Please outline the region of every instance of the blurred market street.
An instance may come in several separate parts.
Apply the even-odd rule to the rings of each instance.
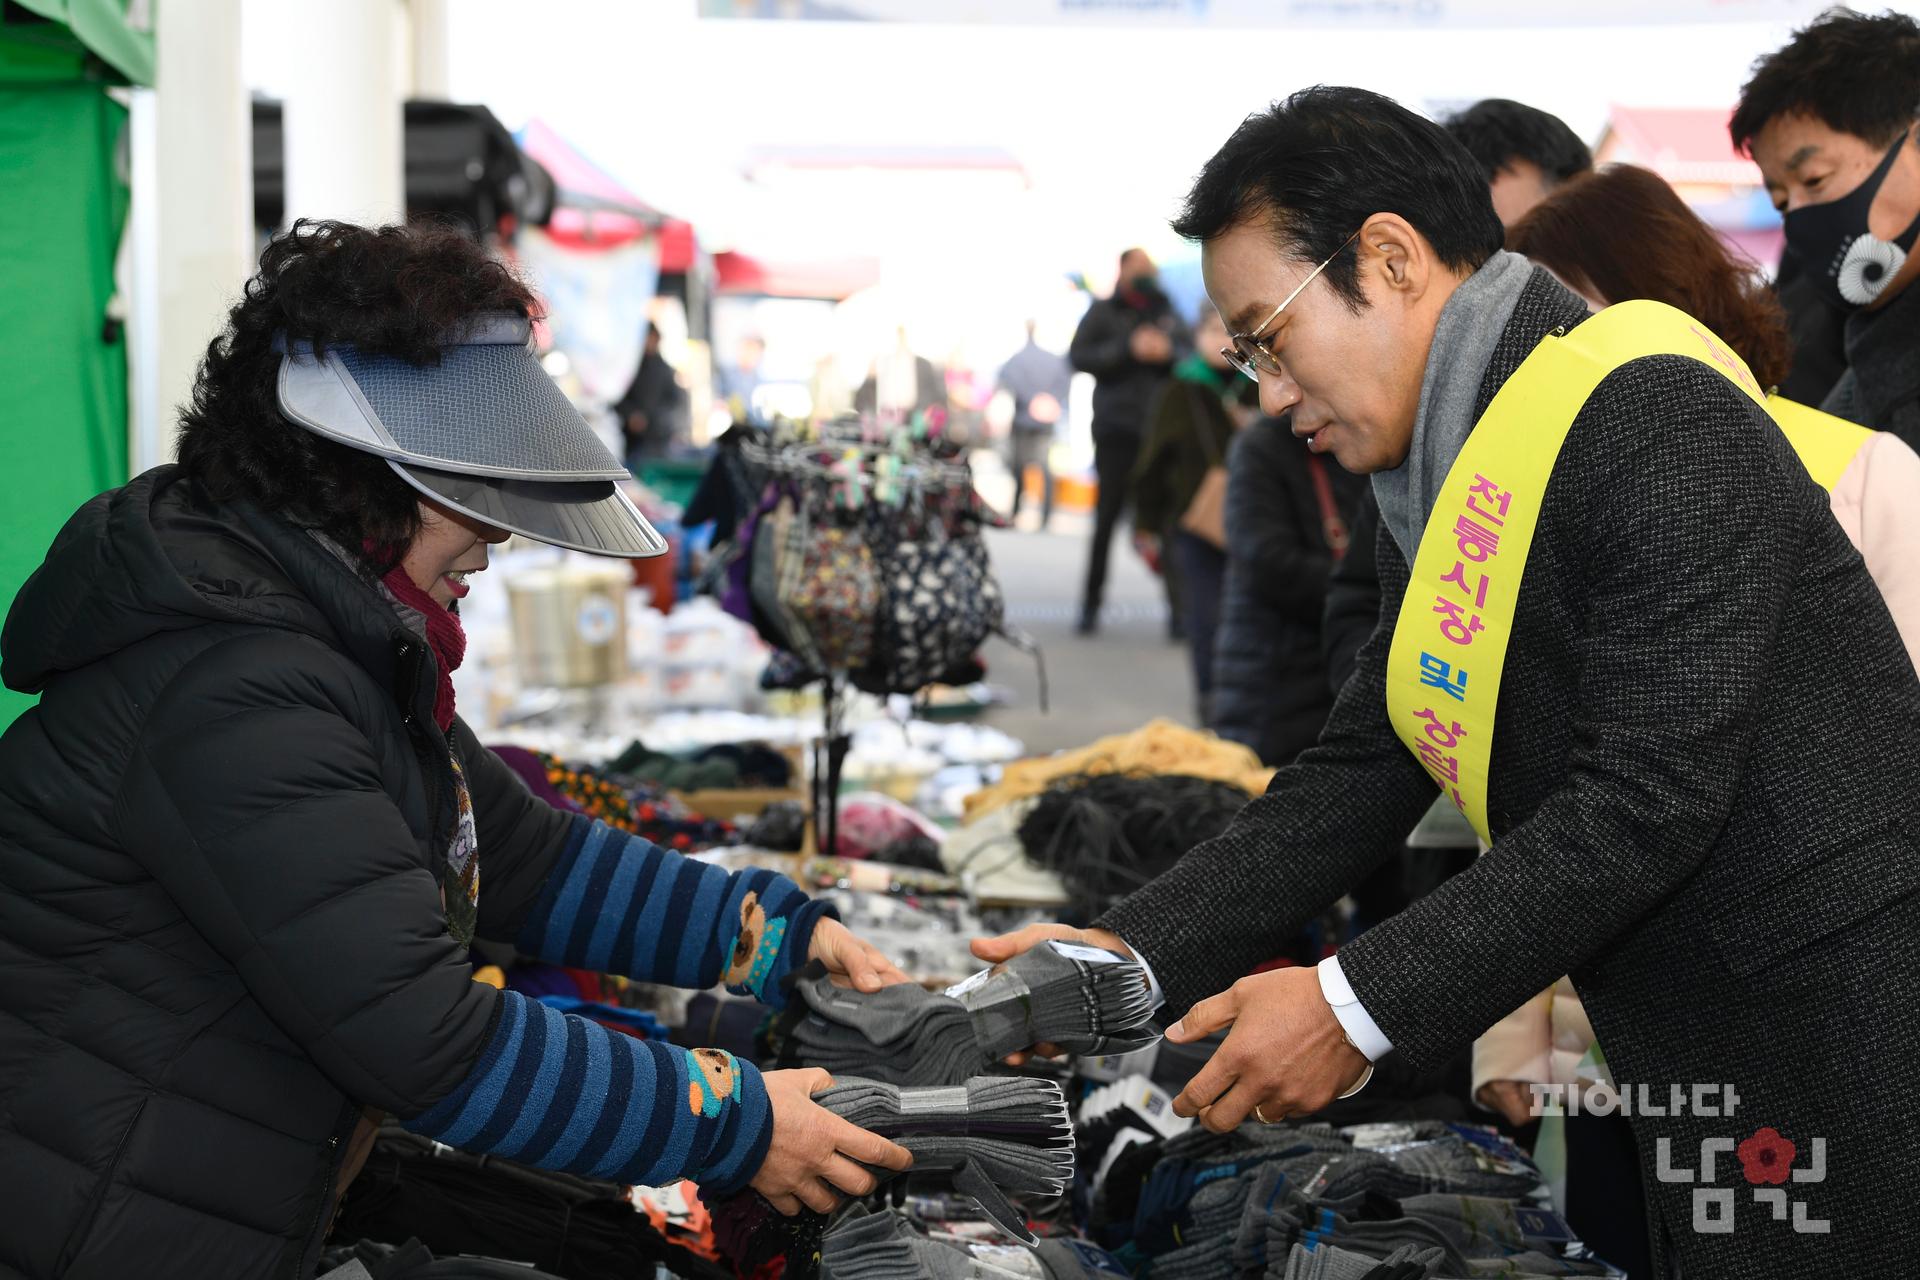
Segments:
[[[1116,547],[1101,632],[1093,638],[1074,633],[1078,587],[1085,570],[1088,517],[1057,515],[1048,532],[1001,531],[987,537],[993,563],[1006,597],[1009,620],[1030,633],[1044,649],[1051,696],[1051,714],[1040,713],[1037,674],[1033,661],[1001,641],[992,641],[987,651],[990,681],[1014,694],[1013,704],[990,711],[984,722],[1019,738],[1034,755],[1069,748],[1106,735],[1127,732],[1158,716],[1193,725],[1193,700],[1184,647],[1167,639],[1168,612],[1160,584],[1130,548]]]

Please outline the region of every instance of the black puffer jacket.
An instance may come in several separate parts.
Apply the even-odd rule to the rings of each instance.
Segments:
[[[1237,435],[1230,451],[1227,503],[1228,565],[1216,643],[1209,727],[1222,736],[1252,747],[1268,765],[1283,766],[1316,741],[1334,701],[1326,686],[1321,651],[1322,616],[1333,559],[1304,443],[1293,436],[1285,419],[1262,418]],[[1326,472],[1337,510],[1349,521],[1365,481],[1328,462]]]
[[[162,467],[86,504],[17,598],[0,642],[6,684],[44,697],[0,738],[0,1277],[125,1277],[127,1258],[152,1259],[145,1273],[285,1277],[309,1274],[357,1102],[411,1117],[457,1086],[487,1039],[498,993],[473,981],[464,950],[445,933],[436,873],[454,813],[446,741],[432,723],[433,660],[378,594],[305,533],[252,509],[213,509],[173,467]],[[486,876],[479,932],[512,939],[560,850],[565,824],[456,722],[454,739],[471,786]]]
[[[1167,296],[1156,287],[1141,293],[1124,292],[1093,302],[1081,320],[1070,345],[1069,359],[1074,369],[1093,375],[1096,381],[1092,401],[1093,417],[1091,429],[1096,441],[1108,438],[1144,438],[1149,408],[1156,392],[1170,377],[1173,364],[1192,347],[1191,331],[1181,320]],[[1146,363],[1135,358],[1129,345],[1134,331],[1144,325],[1158,328],[1168,335],[1174,351],[1166,363]]]

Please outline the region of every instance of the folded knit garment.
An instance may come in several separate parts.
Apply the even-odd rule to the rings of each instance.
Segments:
[[[1017,1271],[1005,1269],[965,1248],[924,1237],[904,1218],[890,1213],[871,1213],[854,1205],[826,1232],[821,1251],[821,1275],[828,1280],[1024,1280],[1045,1270],[1037,1263]]]
[[[998,1226],[1029,1245],[1036,1240],[1009,1195],[1053,1197],[1062,1194],[1074,1176],[1072,1129],[1063,1092],[1058,1082],[1021,1077],[979,1077],[956,1087],[904,1088],[878,1081],[846,1078],[814,1096],[815,1102],[854,1124],[896,1142],[914,1154],[914,1175],[944,1174],[956,1191],[971,1197]],[[885,1179],[891,1171],[876,1170]]]
[[[1144,972],[1136,962],[1100,949],[1054,940],[940,994],[904,983],[871,994],[836,985],[824,971],[803,970],[794,981],[789,1002],[794,1014],[782,1026],[782,1061],[906,1085],[953,1085],[979,1074],[1010,1054],[1043,1042],[1080,1054],[1120,1054],[1147,1047],[1159,1037],[1149,1026],[1153,1010]]]
[[[1271,1267],[1267,1273],[1268,1280],[1428,1280],[1439,1275],[1443,1256],[1438,1250],[1421,1251],[1410,1246],[1396,1251],[1383,1259],[1349,1251],[1329,1244],[1311,1248],[1296,1244],[1282,1265]]]

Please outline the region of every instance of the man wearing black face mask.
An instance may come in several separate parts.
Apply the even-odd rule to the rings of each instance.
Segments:
[[[1132,475],[1145,434],[1147,409],[1156,392],[1169,377],[1173,363],[1191,347],[1191,335],[1158,285],[1153,260],[1137,247],[1122,254],[1117,285],[1111,298],[1094,302],[1080,322],[1068,354],[1074,368],[1095,376],[1092,430],[1098,493],[1095,524],[1078,630],[1082,635],[1095,632],[1103,600],[1112,536],[1125,509]]]
[[[1920,102],[1920,22],[1892,11],[1873,18],[1839,8],[1799,32],[1787,46],[1757,62],[1729,126],[1733,142],[1759,164],[1775,204],[1784,212],[1787,243],[1808,282],[1846,315],[1846,370],[1822,407],[1868,427],[1889,431],[1920,448],[1920,290],[1908,287],[1920,272],[1920,132],[1914,117]]]

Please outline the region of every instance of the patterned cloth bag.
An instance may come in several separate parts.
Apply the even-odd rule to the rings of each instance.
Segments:
[[[871,553],[859,529],[821,525],[795,520],[783,566],[782,600],[807,637],[796,650],[822,673],[846,672],[866,666],[872,656],[881,594]]]

